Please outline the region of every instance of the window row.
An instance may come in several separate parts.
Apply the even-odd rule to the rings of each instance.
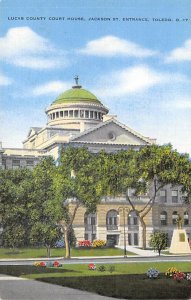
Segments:
[[[107,230],[117,230],[119,225],[119,214],[117,210],[109,210],[106,216],[106,222]],[[85,214],[84,219],[85,230],[88,231],[94,231],[96,228],[96,215],[94,214],[88,214],[90,215]],[[138,216],[135,211],[131,211],[128,215],[126,224],[124,225],[133,226],[137,226],[139,223]]]
[[[166,211],[162,211],[160,214],[160,224],[164,226],[168,224],[168,219],[169,217]],[[177,211],[174,211],[170,217],[170,220],[173,225],[177,225],[177,220],[179,217],[179,215]],[[185,226],[189,225],[189,215],[187,211],[185,213],[184,211],[183,221],[182,219],[182,224]]]
[[[49,117],[52,120],[62,118],[80,118],[93,119],[102,120],[103,114],[103,113],[95,111],[83,110],[65,110],[63,111],[58,111],[50,114]]]
[[[160,190],[160,201],[163,203],[167,202],[167,190]],[[177,203],[178,201],[178,190],[173,190],[172,189],[171,194],[172,203]]]
[[[34,164],[34,161],[32,160],[21,161],[20,159],[13,159],[10,165],[9,163],[9,166],[13,169],[17,169],[23,167],[33,168]],[[3,159],[2,162],[2,168],[4,169],[8,168],[7,167],[6,159]]]

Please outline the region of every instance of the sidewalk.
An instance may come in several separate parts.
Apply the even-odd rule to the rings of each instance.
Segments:
[[[0,299],[25,300],[53,300],[51,299],[60,300],[106,300],[115,299],[117,298],[112,298],[77,289],[56,285],[28,279],[6,275],[0,275]]]
[[[142,257],[151,257],[158,256],[158,253],[153,250],[145,250],[132,246],[128,246],[130,245],[126,246],[126,250],[130,252],[132,252]],[[117,246],[117,248],[124,249],[124,247],[122,246]]]

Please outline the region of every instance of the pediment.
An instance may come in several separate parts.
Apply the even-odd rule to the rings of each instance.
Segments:
[[[131,129],[114,119],[107,121],[100,124],[90,129],[85,131],[74,138],[72,139],[73,143],[74,141],[79,142],[100,143],[128,145],[143,145],[152,144],[152,140],[149,139],[144,137],[140,134]]]

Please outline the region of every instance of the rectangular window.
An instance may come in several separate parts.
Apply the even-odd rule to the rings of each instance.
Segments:
[[[184,224],[185,226],[189,225],[189,220],[185,218],[184,219]]]
[[[98,114],[95,110],[95,119],[97,119],[98,115]]]
[[[96,234],[92,234],[91,237],[92,235],[92,240],[93,242],[96,238]]]
[[[13,169],[17,169],[20,168],[20,160],[16,159],[15,158],[12,162],[12,167]]]
[[[6,159],[3,158],[2,161],[2,169],[6,169]]]
[[[84,238],[86,240],[88,240],[88,235],[89,234],[85,233]]]
[[[128,245],[132,245],[131,233],[128,233]]]
[[[167,201],[167,191],[165,190],[160,190],[160,201],[163,203]]]
[[[95,225],[96,223],[95,224],[96,220],[95,217],[91,217],[91,225]]]
[[[68,117],[68,111],[64,111],[64,117]]]
[[[59,112],[56,112],[56,118],[59,118]]]
[[[78,110],[74,110],[74,117],[77,118],[79,117],[79,111]]]
[[[137,247],[138,243],[138,233],[134,233],[134,245],[136,245]]]
[[[85,113],[85,118],[89,118],[89,111],[86,110]]]
[[[60,111],[60,116],[62,119],[63,115],[63,111]]]
[[[161,218],[161,224],[162,226],[166,226],[167,224],[167,222],[166,218],[162,218],[162,215]]]
[[[90,118],[93,119],[93,111],[90,111]]]
[[[172,190],[172,201],[173,203],[177,203],[178,201],[178,191],[176,190]]]
[[[34,165],[34,161],[32,160],[27,160],[26,162],[27,166],[33,166]]]
[[[69,117],[73,117],[73,110],[70,110],[69,113]]]
[[[84,118],[84,110],[80,110],[80,118]]]

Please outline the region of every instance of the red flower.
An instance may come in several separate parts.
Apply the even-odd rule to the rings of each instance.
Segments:
[[[96,269],[96,265],[92,263],[91,262],[88,266],[88,269],[91,270],[95,270]]]
[[[41,262],[40,261],[39,266],[44,267],[46,266],[46,263],[45,262]]]
[[[54,267],[59,267],[60,263],[57,261],[56,260],[53,264]]]
[[[91,243],[89,240],[81,240],[83,241],[79,241],[78,244],[79,247],[91,247],[92,244]]]
[[[185,278],[186,277],[185,273],[181,272],[177,272],[173,275],[173,279],[177,281],[178,282],[179,282]]]

